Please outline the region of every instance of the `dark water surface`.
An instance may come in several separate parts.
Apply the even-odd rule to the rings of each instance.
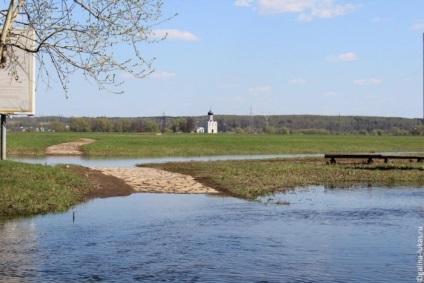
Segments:
[[[88,282],[96,281],[113,282],[334,282],[417,282],[418,243],[420,227],[424,226],[424,188],[378,188],[326,189],[322,187],[313,187],[265,198],[260,202],[249,202],[229,197],[218,197],[203,195],[137,194],[120,198],[97,199],[74,208],[76,218],[73,223],[72,212],[14,220],[0,220],[0,282]],[[277,201],[289,201],[291,205],[275,205]]]

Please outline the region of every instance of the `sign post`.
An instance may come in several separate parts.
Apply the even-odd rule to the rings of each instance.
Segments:
[[[6,116],[5,114],[1,114],[1,160],[6,160]]]
[[[6,64],[4,68],[0,69],[0,98],[1,132],[1,160],[6,160],[6,119],[7,115],[35,115],[35,59],[34,54],[24,51],[24,49],[33,49],[35,38],[35,31],[31,29],[16,28],[11,30],[6,51],[7,55]]]

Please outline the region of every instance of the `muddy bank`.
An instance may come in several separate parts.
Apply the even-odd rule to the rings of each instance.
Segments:
[[[95,198],[101,198],[121,196],[127,196],[135,192],[133,188],[122,180],[118,178],[111,176],[105,175],[100,171],[81,166],[70,166],[68,170],[71,170],[79,175],[85,176],[91,185],[91,189],[85,195],[88,199]]]

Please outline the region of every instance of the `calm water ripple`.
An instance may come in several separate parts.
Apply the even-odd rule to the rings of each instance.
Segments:
[[[93,157],[71,156],[51,156],[29,157],[12,157],[11,159],[15,161],[30,163],[53,165],[60,164],[75,164],[90,167],[133,167],[138,164],[148,164],[157,163],[176,162],[199,161],[239,160],[287,158],[323,157],[324,157],[324,154],[272,154],[270,155],[229,155],[207,156],[181,157],[164,157],[126,158],[118,157],[114,158],[108,157]]]
[[[98,199],[74,208],[77,220],[72,223],[72,212],[36,217],[30,219],[0,220],[0,282],[91,282],[95,281],[116,282],[356,282],[416,282],[418,227],[424,226],[424,188],[374,188],[328,189],[319,186],[265,198],[258,202],[249,202],[233,198],[200,195],[137,194],[121,198]],[[276,205],[276,201],[286,201],[291,205]]]

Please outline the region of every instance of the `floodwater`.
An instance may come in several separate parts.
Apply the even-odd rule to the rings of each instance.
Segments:
[[[422,267],[418,257],[422,248],[424,217],[424,188],[365,188],[329,189],[322,187],[311,187],[263,198],[257,202],[250,202],[230,197],[199,195],[147,194],[140,193],[125,197],[97,199],[78,206],[64,214],[54,214],[26,219],[0,220],[0,282],[88,282],[96,281],[115,282],[395,282],[417,282],[418,268]],[[286,201],[290,205],[276,205]]]
[[[307,158],[320,157],[324,158],[324,154],[273,154],[269,155],[228,155],[206,156],[182,157],[184,156],[170,157],[146,157],[142,158],[102,157],[63,156],[51,156],[29,157],[13,157],[9,159],[21,162],[43,164],[49,165],[64,164],[75,164],[88,167],[132,167],[138,164],[163,163],[170,162],[204,161],[233,160],[271,159],[276,158],[284,158],[288,159],[293,158]],[[379,152],[375,154],[407,155],[410,154],[416,154],[416,152]]]
[[[52,156],[30,157],[14,157],[10,159],[12,160],[29,163],[37,163],[50,165],[61,164],[75,164],[88,167],[132,167],[137,164],[141,164],[175,162],[200,161],[236,160],[259,159],[284,158],[322,157],[324,157],[324,154],[275,154],[273,155],[229,155],[207,156],[185,157],[163,157],[141,158],[125,158],[119,157],[115,158],[107,157],[92,157],[70,156]]]

